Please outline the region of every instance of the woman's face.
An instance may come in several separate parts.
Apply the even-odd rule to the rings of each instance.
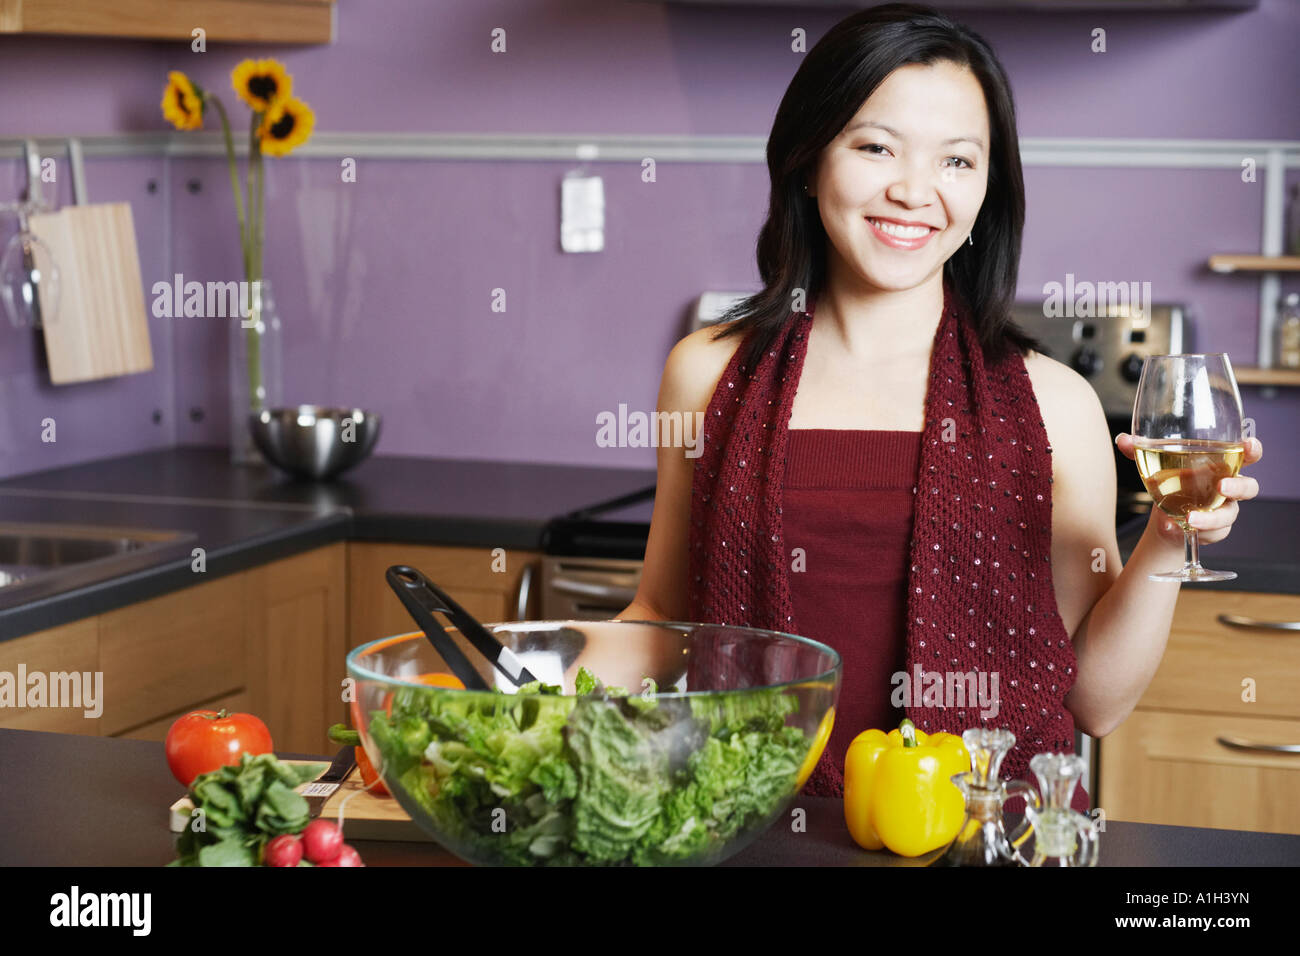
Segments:
[[[832,280],[896,291],[914,288],[933,276],[968,238],[986,193],[990,136],[987,108],[980,83],[968,69],[942,60],[931,66],[912,64],[896,69],[875,91],[841,133],[824,148],[809,194],[815,196],[830,245],[828,252]]]

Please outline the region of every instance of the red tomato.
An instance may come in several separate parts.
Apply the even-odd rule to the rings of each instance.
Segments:
[[[229,712],[223,709],[219,712],[204,710],[188,713],[174,722],[168,732],[165,743],[166,757],[172,773],[187,788],[198,775],[215,770],[224,765],[237,764],[244,751],[254,755],[273,752],[272,738],[266,725],[258,718],[249,714]]]

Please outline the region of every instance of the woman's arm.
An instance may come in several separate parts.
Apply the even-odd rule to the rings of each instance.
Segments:
[[[1064,701],[1081,732],[1100,738],[1117,728],[1133,710],[1154,677],[1166,648],[1180,587],[1177,582],[1151,581],[1148,574],[1181,566],[1183,555],[1183,533],[1155,508],[1127,564],[1121,564],[1115,534],[1116,477],[1109,428],[1095,391],[1081,376],[1059,362],[1036,355],[1026,361],[1051,442],[1053,463],[1052,572],[1057,605],[1077,658],[1076,681]],[[1210,544],[1225,537],[1238,512],[1235,498],[1255,497],[1259,487],[1253,478],[1225,479],[1221,489],[1231,500],[1206,516],[1201,541]],[[1258,460],[1263,450],[1255,440],[1246,454],[1247,465]],[[1119,447],[1128,458],[1133,458],[1132,437],[1120,436]]]
[[[1177,582],[1151,581],[1148,573],[1168,570],[1181,564],[1183,546],[1163,532],[1164,514],[1154,508],[1145,532],[1116,579],[1085,615],[1071,635],[1077,662],[1076,682],[1064,701],[1081,732],[1099,738],[1113,731],[1132,711],[1156,673],[1165,650],[1180,588]]]
[[[1118,579],[1085,617],[1073,637],[1078,666],[1078,679],[1065,701],[1084,733],[1100,737],[1114,730],[1130,714],[1156,674],[1167,643],[1179,589],[1178,582],[1148,580],[1148,573],[1177,569],[1184,561],[1184,537],[1182,531],[1159,510],[1154,507],[1145,530]],[[1229,500],[1211,512],[1193,512],[1192,521],[1202,544],[1211,544],[1225,539],[1240,510],[1237,501],[1257,497],[1259,483],[1252,477],[1241,475],[1221,480],[1220,490]],[[1262,458],[1262,444],[1255,438],[1248,441],[1245,464],[1253,464]],[[1122,434],[1117,441],[1124,455],[1134,457],[1132,436]]]
[[[686,620],[688,609],[686,586],[687,581],[691,487],[701,438],[696,422],[701,421],[718,383],[742,337],[735,335],[715,342],[712,338],[713,328],[698,330],[677,343],[666,360],[656,410],[663,412],[680,412],[684,423],[689,418],[694,447],[658,447],[656,493],[643,568],[636,597],[616,618],[627,620]]]

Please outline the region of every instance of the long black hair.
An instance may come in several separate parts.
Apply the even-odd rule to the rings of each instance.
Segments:
[[[1010,309],[1015,295],[1025,208],[1024,190],[1013,99],[1005,72],[985,39],[931,7],[909,3],[892,3],[861,11],[839,22],[812,48],[791,81],[776,113],[766,150],[771,186],[769,210],[757,243],[757,262],[764,289],[739,302],[723,315],[714,339],[756,330],[743,362],[752,371],[791,315],[794,292],[801,289],[812,299],[825,288],[827,236],[815,203],[802,193],[824,147],[835,138],[886,78],[900,66],[945,61],[970,69],[981,85],[989,112],[991,140],[986,194],[976,222],[975,245],[964,244],[944,264],[944,274],[968,305],[987,361],[1002,359],[1009,347],[1042,350],[1041,345],[1011,320]]]

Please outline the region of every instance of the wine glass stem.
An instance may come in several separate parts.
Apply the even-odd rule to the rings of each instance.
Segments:
[[[1197,571],[1201,570],[1199,559],[1199,544],[1198,531],[1195,529],[1190,529],[1184,532],[1185,538],[1185,564],[1188,569]]]

